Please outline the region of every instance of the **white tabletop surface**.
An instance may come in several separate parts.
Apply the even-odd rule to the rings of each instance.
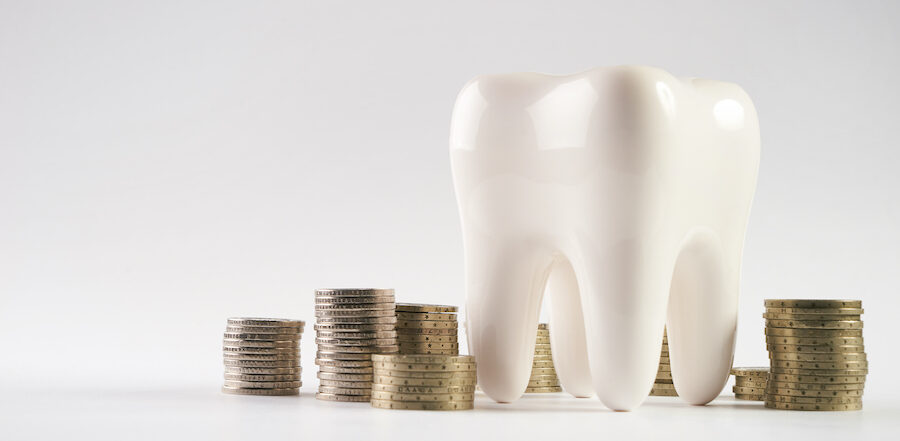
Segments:
[[[606,440],[621,439],[762,440],[785,439],[795,436],[821,435],[816,439],[882,439],[895,437],[900,429],[900,412],[896,403],[880,398],[866,401],[864,410],[859,412],[790,412],[765,409],[761,403],[740,401],[724,394],[707,406],[699,407],[687,405],[676,398],[651,397],[636,411],[625,413],[610,412],[597,399],[576,399],[564,394],[529,394],[513,404],[497,404],[479,392],[476,396],[476,409],[471,411],[443,412],[401,411],[373,409],[367,404],[345,404],[315,400],[313,387],[303,387],[301,397],[253,397],[225,395],[214,387],[183,388],[169,390],[113,389],[56,389],[12,385],[0,389],[0,439],[9,441],[22,439],[117,440],[261,440],[265,438],[299,440],[424,439],[470,440],[571,439],[575,436]]]

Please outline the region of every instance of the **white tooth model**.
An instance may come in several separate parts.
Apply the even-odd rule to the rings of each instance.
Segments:
[[[544,291],[550,293],[553,360],[564,389],[579,398],[595,395],[612,410],[633,410],[647,397],[657,372],[663,327],[667,324],[672,375],[678,394],[690,404],[706,404],[720,393],[729,375],[735,342],[742,248],[758,170],[760,143],[757,115],[749,97],[737,84],[673,76],[657,68],[625,66],[601,68],[566,76],[525,73],[480,76],[468,83],[458,96],[452,116],[450,146],[453,172],[463,230],[466,262],[469,351],[477,358],[479,384],[486,394],[498,402],[514,401],[524,392],[530,374],[536,325]]]

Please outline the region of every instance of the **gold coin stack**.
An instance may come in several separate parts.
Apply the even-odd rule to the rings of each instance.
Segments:
[[[548,324],[544,323],[538,325],[534,356],[531,374],[525,393],[543,393],[562,392],[562,390],[555,369],[552,358]]]
[[[669,359],[669,354],[667,336],[667,332],[665,328],[662,342],[659,366],[655,382],[650,392],[650,396],[678,396],[673,383]]]
[[[868,367],[863,342],[862,302],[858,300],[765,300],[766,312],[762,315],[766,320],[765,334],[770,361],[770,371],[767,383],[765,406],[769,408],[788,410],[831,411],[862,410],[862,396]]]
[[[731,374],[735,376],[735,383],[733,390],[736,399],[756,401],[765,401],[765,392],[769,368],[765,367],[748,367],[744,368],[731,368]]]
[[[299,343],[304,329],[304,322],[298,320],[255,318],[228,318],[223,341],[223,354],[225,370],[223,392],[228,394],[273,396],[280,395],[299,395],[299,387],[302,386]]]
[[[372,355],[374,374],[371,404],[374,408],[417,410],[465,410],[474,408],[474,393],[476,382],[476,364],[473,356],[394,354],[390,355]]]
[[[366,402],[370,401],[373,372],[371,354],[386,353],[396,353],[399,349],[397,341],[394,293],[393,289],[319,289],[315,291],[317,321],[315,325],[317,350],[315,362],[318,366],[319,389],[316,398],[322,400],[348,402]]]
[[[459,351],[458,337],[457,306],[432,305],[409,303],[398,303],[396,307],[399,354],[425,354],[458,355]]]

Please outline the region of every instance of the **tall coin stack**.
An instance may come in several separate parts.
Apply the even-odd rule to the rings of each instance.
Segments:
[[[765,401],[765,392],[769,368],[765,367],[747,367],[743,368],[731,368],[731,374],[735,376],[735,386],[732,388],[736,399],[756,401]]]
[[[465,410],[474,408],[474,392],[476,381],[476,366],[474,357],[470,356],[393,354],[395,355],[373,355],[374,373],[371,404],[374,408],[417,410]]]
[[[298,395],[301,384],[301,372],[299,343],[304,329],[304,322],[297,320],[254,318],[228,318],[223,341],[223,353],[225,370],[223,392],[231,394],[246,395]]]
[[[458,336],[457,306],[432,305],[409,303],[398,303],[396,307],[399,354],[425,354],[458,355],[459,351]]]
[[[861,315],[863,311],[861,300],[765,300],[766,312],[762,315],[766,320],[765,334],[770,361],[770,372],[767,384],[765,406],[769,408],[789,410],[837,411],[862,410],[862,396],[868,367],[863,342]]]
[[[373,374],[371,354],[396,353],[399,349],[397,341],[394,293],[393,289],[318,289],[315,294],[317,323],[315,323],[317,350],[315,363],[320,367],[317,376],[320,382],[316,398],[322,400],[350,402],[369,402]]]
[[[538,325],[534,357],[531,374],[525,393],[541,393],[562,392],[552,359],[548,324],[543,323]]]
[[[659,366],[655,382],[650,392],[650,396],[678,396],[673,383],[669,359],[669,354],[667,336],[667,330],[664,328]]]

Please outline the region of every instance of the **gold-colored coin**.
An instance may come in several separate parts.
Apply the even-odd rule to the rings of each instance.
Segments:
[[[766,299],[764,303],[765,307],[780,308],[862,308],[862,300],[825,299],[823,300],[817,299]]]
[[[659,372],[671,372],[671,366],[667,364],[659,364],[658,371]]]
[[[301,381],[301,375],[299,372],[294,374],[270,375],[254,374],[228,373],[227,371],[224,375],[224,379],[229,380],[255,382],[274,382],[297,381]]]
[[[757,389],[765,389],[767,385],[767,383],[763,382],[752,382],[748,383],[740,382],[736,382],[734,387],[741,387]]]
[[[829,361],[838,362],[861,361],[867,360],[866,354],[864,352],[856,353],[799,353],[773,352],[769,354],[770,360],[785,360],[804,361],[808,362],[815,361]]]
[[[277,339],[299,338],[305,329],[301,327],[267,327],[245,326],[226,326],[225,333],[234,334],[256,334],[266,336],[272,335]]]
[[[527,383],[527,387],[545,387],[560,386],[560,383],[558,379],[552,380],[531,380]]]
[[[845,404],[860,403],[862,399],[861,397],[813,397],[791,396],[785,396],[770,394],[768,395],[767,401],[806,404],[815,404],[819,403],[826,404]]]
[[[432,313],[410,312],[400,312],[399,310],[396,314],[399,320],[424,321],[448,321],[457,322],[457,315],[450,313]]]
[[[861,320],[861,315],[848,315],[826,314],[792,314],[772,312],[767,312],[762,315],[764,319],[785,320],[805,320],[821,321],[844,320],[853,320],[857,321]]]
[[[535,343],[539,345],[550,345],[551,343],[550,339],[547,337],[538,337]]]
[[[475,389],[474,385],[445,386],[441,387],[435,386],[406,386],[388,385],[373,383],[372,386],[372,391],[377,391],[414,394],[440,394],[463,393],[474,393]]]
[[[654,383],[655,385],[666,384],[673,384],[673,380],[671,379],[661,379],[657,378]]]
[[[341,395],[329,393],[317,392],[316,395],[316,399],[321,400],[329,401],[346,402],[370,402],[370,395]]]
[[[766,377],[769,372],[769,367],[733,367],[730,372],[732,376],[733,375],[743,377]]]
[[[245,347],[249,348],[253,347],[258,348],[286,348],[293,349],[298,348],[299,340],[270,341],[254,340],[230,339],[226,338],[222,340],[224,346],[230,348],[236,348]]]
[[[319,380],[319,392],[334,393],[348,395],[354,394],[357,395],[367,395],[371,393],[371,382],[357,382],[333,380]]]
[[[351,374],[371,374],[374,372],[372,367],[345,367],[335,366],[323,365],[319,367],[319,371],[322,372],[336,373]]]
[[[271,334],[249,333],[233,333],[227,332],[223,334],[226,340],[246,341],[300,341],[302,334],[298,333],[290,334]]]
[[[332,323],[320,324],[318,323],[313,326],[316,331],[326,331],[346,333],[351,332],[357,332],[368,333],[382,331],[395,331],[395,325],[392,323],[357,324],[340,324]]]
[[[300,394],[298,388],[261,389],[255,388],[235,388],[224,386],[223,385],[222,392],[227,394],[242,395],[271,396],[295,396]]]
[[[317,373],[317,378],[325,380],[352,381],[360,382],[361,381],[371,382],[373,378],[373,374],[345,374],[341,373],[321,372],[321,371]]]
[[[406,363],[400,362],[396,363],[373,360],[373,364],[376,369],[381,369],[393,371],[412,371],[435,372],[475,371],[475,363],[442,363],[438,364],[432,363]]]
[[[734,395],[736,399],[746,400],[753,401],[763,401],[767,398],[765,394],[756,395],[750,394],[741,394],[735,393]]]
[[[413,303],[397,303],[397,311],[404,312],[414,312],[437,313],[454,313],[458,312],[458,306],[442,305],[437,305]]]
[[[555,374],[536,375],[532,374],[530,377],[531,382],[532,381],[551,381],[558,380],[558,376]]]
[[[670,364],[670,358],[666,356],[667,357],[660,357],[660,364]]]
[[[329,366],[332,367],[361,368],[372,368],[372,364],[371,360],[337,360],[321,358],[317,358],[315,361],[315,364],[321,367]]]
[[[668,383],[654,383],[653,387],[659,389],[664,389],[675,390],[674,384]]]
[[[766,308],[766,311],[772,313],[802,315],[852,315],[862,315],[865,311],[861,308]]]
[[[860,390],[864,390],[864,382],[854,383],[836,383],[832,384],[826,383],[808,383],[771,381],[767,383],[767,388],[781,389],[785,389],[825,391]]]
[[[355,346],[343,346],[335,345],[317,344],[318,351],[325,352],[359,353],[364,353],[368,354],[386,352],[399,352],[399,345],[395,344],[391,345]]]
[[[552,355],[550,354],[533,354],[533,361],[550,362],[552,362]]]
[[[395,312],[391,309],[335,309],[331,310],[316,310],[315,315],[318,319],[339,318],[346,318],[349,322],[351,318],[358,319],[365,319],[377,317],[395,317]],[[323,320],[317,320],[320,322]]]
[[[418,334],[400,334],[398,337],[398,341],[402,343],[406,342],[415,343],[426,343],[430,342],[439,343],[458,343],[458,335],[440,335]]]
[[[356,310],[360,311],[381,310],[394,310],[394,304],[392,300],[387,302],[373,303],[368,302],[362,303],[349,303],[345,302],[339,303],[316,303],[315,307],[315,311],[333,311]]]
[[[398,342],[395,338],[375,339],[346,339],[324,338],[316,338],[315,343],[319,345],[344,346],[364,346],[368,347],[377,346],[395,346]]]
[[[867,361],[847,362],[806,362],[783,360],[771,360],[771,366],[779,368],[817,369],[842,370],[848,370],[867,369],[868,366]]]
[[[475,386],[477,380],[475,376],[455,376],[447,378],[425,378],[397,377],[376,373],[373,377],[373,382],[379,384],[401,386],[418,386],[439,387],[462,386]]]
[[[227,318],[227,326],[242,326],[265,327],[276,327],[280,328],[289,327],[302,328],[305,326],[305,322],[300,320],[269,318]]]
[[[396,323],[397,328],[414,329],[458,329],[458,324],[455,320],[451,321],[427,320],[411,320],[408,319],[404,320],[398,320]]]
[[[271,348],[249,347],[239,347],[223,346],[223,353],[248,354],[279,355],[287,356],[292,355],[300,356],[299,348],[295,347],[281,348]]]
[[[372,390],[372,398],[381,400],[392,401],[428,402],[440,402],[469,401],[474,400],[474,393],[457,393],[435,394],[424,394],[418,393],[414,394],[385,391],[376,391]]]
[[[553,354],[552,353],[551,350],[543,350],[537,349],[534,351],[534,355],[545,355],[549,356]]]
[[[808,375],[853,375],[864,376],[868,373],[868,369],[811,369],[791,368],[773,367],[771,372],[781,374]]]
[[[845,390],[820,390],[777,388],[767,387],[766,392],[773,395],[790,396],[817,397],[863,397],[863,389]]]
[[[316,332],[316,337],[324,339],[349,340],[397,339],[398,335],[395,330],[387,331],[359,332],[336,332],[320,330]]]
[[[356,360],[360,361],[371,360],[371,354],[367,353],[351,353],[335,352],[317,351],[316,356],[317,359],[335,360]]]
[[[282,360],[271,361],[269,360],[251,360],[229,359],[224,359],[224,364],[226,367],[249,368],[291,368],[300,366],[300,359]]]
[[[263,367],[234,367],[226,365],[224,369],[226,374],[259,375],[298,375],[302,372],[302,368],[298,366],[294,367],[279,368]]]
[[[552,360],[545,361],[541,361],[535,360],[532,364],[533,369],[534,368],[554,368],[554,364],[553,364]]]
[[[836,329],[832,330],[828,329],[804,329],[782,328],[766,328],[764,331],[765,335],[770,336],[805,337],[814,337],[818,338],[835,337],[862,337],[862,329]]]
[[[474,369],[469,371],[455,371],[437,372],[397,370],[380,369],[376,367],[374,371],[374,375],[386,375],[394,377],[415,378],[430,378],[434,379],[447,378],[476,378],[476,372]]]
[[[438,411],[461,410],[466,410],[473,409],[474,405],[473,401],[441,402],[408,402],[371,399],[371,403],[372,407],[384,409],[411,410],[433,410]]]
[[[399,327],[399,325],[396,329],[398,336],[407,335],[429,335],[452,336],[458,336],[458,328],[413,328]]]
[[[348,289],[344,289],[316,289],[315,292],[316,297],[321,297],[325,296],[334,297],[362,297],[385,296],[394,296],[394,289],[380,289],[368,288]]]
[[[434,343],[432,342],[422,343],[400,342],[399,345],[402,350],[403,348],[410,349],[458,349],[460,344],[456,343]]]
[[[862,410],[862,403],[836,404],[814,403],[816,404],[792,403],[766,401],[764,407],[782,410],[813,411],[847,411]]]
[[[735,394],[754,395],[763,395],[766,393],[765,388],[759,388],[739,386],[734,386],[732,389]]]
[[[393,314],[389,316],[379,317],[317,317],[316,326],[339,325],[361,325],[384,324],[390,324],[392,325],[398,322],[397,319]]]
[[[662,389],[655,386],[651,389],[650,396],[666,396],[671,397],[678,396],[677,392],[673,389]]]
[[[815,353],[860,353],[865,352],[864,346],[860,345],[821,346],[803,345],[777,345],[767,344],[766,346],[768,351],[773,352]]]
[[[224,385],[229,388],[238,388],[242,389],[253,388],[281,389],[292,388],[297,388],[302,386],[302,381],[272,381],[274,382],[249,381],[225,380]]]
[[[827,321],[821,320],[781,320],[767,319],[764,326],[771,328],[811,329],[863,329],[864,322],[853,320],[831,320]]]
[[[656,378],[661,379],[672,379],[672,377],[671,372],[658,372]]]
[[[550,386],[548,387],[527,387],[524,393],[553,393],[562,392],[563,390],[561,386]]]
[[[541,323],[539,324],[538,325],[538,330],[545,330],[549,331],[549,324],[545,323]]]
[[[536,334],[536,338],[549,338],[549,331],[543,331],[539,330]]]
[[[403,355],[393,354],[389,355],[381,354],[372,355],[373,362],[394,363],[403,363],[422,364],[441,365],[450,363],[467,364],[475,364],[475,357],[470,355],[450,356],[409,355]]]
[[[772,373],[770,376],[770,381],[779,382],[812,383],[836,384],[843,383],[865,383],[865,375],[804,375],[790,374]]]
[[[863,337],[828,337],[824,338],[816,337],[809,337],[805,338],[801,337],[770,336],[766,336],[766,343],[771,344],[781,344],[804,345],[822,346],[863,345]]]
[[[458,355],[459,353],[458,349],[410,349],[401,347],[400,353],[403,354],[430,355]]]
[[[549,375],[556,376],[556,370],[553,368],[532,368],[531,373],[532,376],[541,375]]]

